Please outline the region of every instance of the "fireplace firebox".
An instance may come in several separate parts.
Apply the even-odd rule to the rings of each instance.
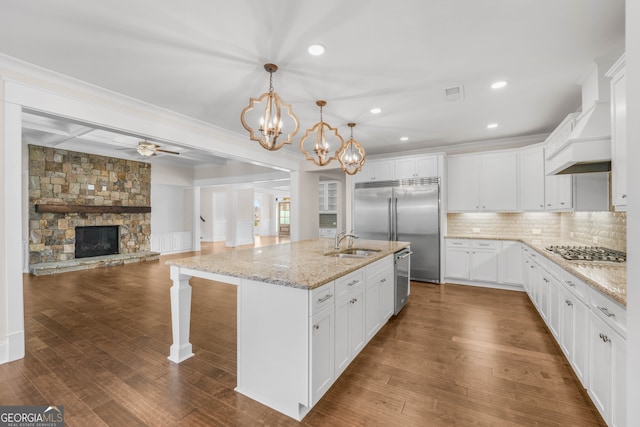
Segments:
[[[84,258],[104,255],[119,254],[119,227],[115,225],[113,226],[98,226],[76,227],[75,230],[76,237],[75,248],[75,258]]]

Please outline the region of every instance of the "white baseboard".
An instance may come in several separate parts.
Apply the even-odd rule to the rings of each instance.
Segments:
[[[522,285],[512,284],[503,284],[488,282],[478,282],[468,281],[460,279],[451,279],[445,277],[444,284],[452,284],[470,286],[489,288],[507,290],[517,291],[524,292],[525,290]]]
[[[6,340],[0,341],[0,364],[6,363],[23,358],[25,354],[25,336],[23,331],[16,333],[14,333],[8,336]]]

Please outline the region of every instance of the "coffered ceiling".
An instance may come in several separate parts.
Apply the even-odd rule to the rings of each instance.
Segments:
[[[300,136],[320,118],[315,100],[327,100],[323,118],[348,138],[347,122],[357,122],[355,135],[370,155],[415,150],[447,150],[456,145],[525,137],[544,138],[564,117],[580,107],[580,81],[594,61],[620,55],[624,49],[624,0],[394,0],[335,0],[313,1],[291,0],[187,0],[179,2],[148,0],[51,0],[44,2],[0,0],[0,52],[241,134],[246,134],[238,116],[250,99],[268,90],[268,75],[263,68],[265,62],[275,62],[281,69],[273,75],[275,89],[297,114],[302,126],[291,149],[296,150]],[[39,135],[35,123],[25,134],[27,138],[51,138],[59,143],[68,136],[85,145],[110,143],[112,149],[131,152],[139,140],[135,135],[110,136],[106,130],[93,130],[71,123],[66,135]],[[307,46],[318,42],[327,48],[323,56],[309,56]],[[203,160],[202,153],[181,153],[174,161]],[[448,99],[446,89],[459,86],[461,96],[456,100]],[[508,83],[504,89],[494,90],[489,86],[499,79]],[[375,106],[382,110],[378,115],[370,112]],[[210,156],[205,161],[224,161]],[[490,122],[499,126],[488,130]]]

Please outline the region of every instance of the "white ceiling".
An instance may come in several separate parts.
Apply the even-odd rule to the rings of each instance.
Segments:
[[[324,119],[348,138],[347,122],[356,121],[355,136],[371,155],[412,150],[446,149],[455,144],[547,134],[569,113],[580,107],[580,82],[595,59],[618,56],[624,50],[624,0],[335,0],[313,1],[291,0],[187,0],[179,2],[151,0],[51,0],[44,2],[0,0],[0,52],[61,73],[247,135],[238,118],[250,99],[268,90],[268,76],[262,65],[270,61],[281,67],[274,75],[274,87],[286,103],[291,103],[302,125],[292,148],[296,150],[300,136],[320,118],[315,100],[327,100]],[[76,143],[105,143],[108,136],[102,131],[78,136]],[[444,89],[462,84],[465,97],[459,101],[447,101]],[[324,56],[312,57],[305,51],[311,43],[322,43],[328,48]],[[134,135],[111,143],[131,148],[139,141]],[[501,90],[489,89],[495,80],[508,80],[508,86]],[[38,129],[30,129],[25,136],[37,138]],[[371,107],[383,108],[379,115],[370,114]],[[500,125],[494,129],[486,129],[491,121]],[[173,159],[187,159],[187,152]],[[70,131],[84,132],[81,126]],[[401,135],[410,138],[400,143]]]

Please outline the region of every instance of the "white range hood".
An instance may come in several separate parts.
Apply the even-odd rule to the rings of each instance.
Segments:
[[[557,145],[557,150],[547,156],[547,175],[602,172],[611,170],[611,121],[610,103],[596,101],[576,119],[573,129],[565,141]]]
[[[571,129],[565,141],[554,141],[552,150],[548,151],[546,157],[546,175],[604,172],[611,170],[611,118],[609,86],[609,82],[598,64],[594,64],[594,66],[582,85],[582,112],[570,123]],[[558,132],[566,136],[566,132]]]

